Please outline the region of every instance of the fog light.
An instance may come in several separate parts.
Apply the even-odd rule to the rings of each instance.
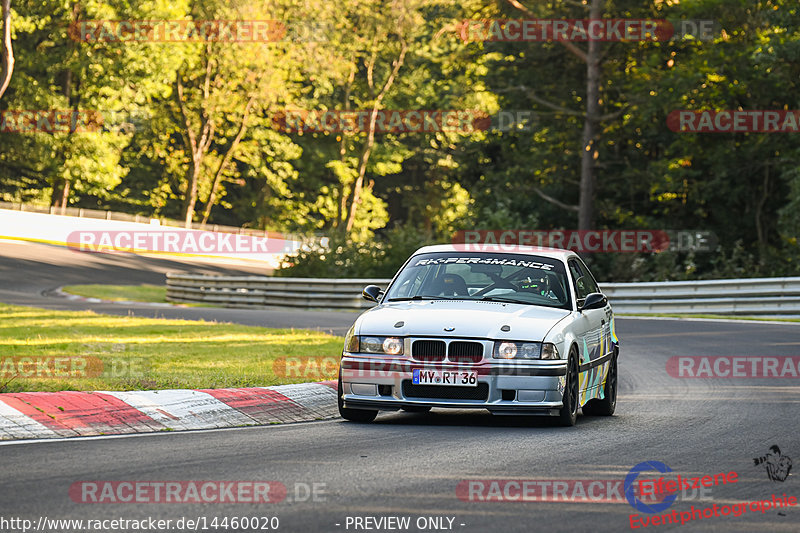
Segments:
[[[352,394],[360,395],[365,396],[378,396],[377,385],[373,384],[366,384],[352,383],[350,386]]]

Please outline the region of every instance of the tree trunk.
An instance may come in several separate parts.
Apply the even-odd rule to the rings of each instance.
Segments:
[[[398,73],[404,62],[404,59],[408,48],[407,43],[403,40],[398,58],[394,61],[392,70],[382,87],[380,92],[374,101],[370,118],[368,134],[359,164],[359,173],[354,183],[350,193],[348,202],[349,206],[347,220],[344,230],[347,234],[352,230],[355,220],[356,213],[360,198],[367,167],[373,146],[374,146],[375,128],[377,113],[382,106],[383,100],[393,84]],[[371,77],[372,69],[370,68],[367,73]]]
[[[51,206],[60,209],[62,215],[65,214],[70,191],[70,182],[66,179],[62,181],[61,187],[55,186],[51,195]]]
[[[194,158],[190,167],[186,192],[184,198],[184,220],[185,228],[191,229],[194,212],[197,199],[199,178],[200,174],[201,163]]]
[[[53,191],[51,195],[51,204],[53,207],[60,208],[62,216],[65,214],[71,189],[71,181],[66,177],[62,179],[60,187],[54,183]],[[68,105],[75,111],[77,111],[77,105],[72,106],[73,84],[73,72],[68,68],[65,72],[63,90],[64,95]],[[61,148],[58,153],[62,163],[65,163],[67,155]],[[71,128],[70,133],[74,133]]]
[[[594,174],[595,162],[598,155],[596,144],[596,137],[599,118],[600,42],[595,40],[589,40],[586,56],[587,71],[586,110],[582,139],[581,170],[579,194],[578,229],[583,230],[594,229],[594,192],[595,178]],[[599,19],[602,13],[602,5],[601,0],[592,0],[589,19]]]
[[[216,199],[216,193],[221,181],[222,174],[225,168],[229,163],[235,153],[238,146],[246,131],[247,127],[246,123],[250,113],[253,104],[256,96],[252,96],[247,102],[237,134],[228,149],[218,167],[214,177],[208,201],[205,208],[201,225],[205,226],[210,216],[211,211]]]
[[[337,204],[337,213],[332,225],[332,229],[337,229],[342,224],[347,206],[346,182],[341,184],[339,198]],[[350,97],[357,69],[354,64],[351,70],[345,90],[344,101],[344,111],[350,112]],[[347,136],[342,133],[340,145],[340,161],[344,164],[347,154]]]
[[[371,113],[368,137],[365,144],[359,164],[359,173],[352,187],[349,197],[349,207],[347,219],[345,227],[345,232],[350,232],[354,224],[357,207],[359,202],[367,167],[374,142],[374,132],[375,122],[378,110],[374,108]]]
[[[766,230],[762,220],[764,207],[768,198],[769,186],[769,164],[765,164],[764,169],[764,173],[762,193],[760,198],[756,204],[754,217],[757,236],[759,255],[759,260],[761,265],[765,265],[767,260],[767,241]]]
[[[185,130],[181,132],[185,146],[190,154],[190,166],[188,171],[186,189],[184,197],[183,213],[185,227],[190,229],[193,220],[198,191],[198,186],[204,160],[213,141],[215,132],[214,122],[209,118],[206,106],[209,100],[211,77],[211,64],[208,56],[209,50],[207,46],[206,53],[206,70],[203,91],[204,99],[202,109],[200,113],[199,138],[193,128],[189,113],[184,101],[184,90],[180,71],[176,72],[175,89],[175,96],[184,124]]]
[[[586,103],[582,141],[581,163],[578,206],[573,206],[562,203],[536,189],[537,193],[546,200],[560,207],[578,211],[578,230],[594,229],[595,222],[594,203],[595,168],[598,155],[597,146],[597,132],[601,121],[599,95],[600,84],[601,42],[589,39],[586,52],[572,42],[561,40],[560,44],[586,64],[587,79],[586,84]],[[589,19],[600,19],[603,13],[603,2],[599,0],[592,0],[589,9]],[[531,93],[533,100],[554,110],[572,114],[570,110],[562,108]],[[508,0],[509,3],[532,18],[537,18],[535,13],[528,9],[518,0]]]
[[[61,206],[62,214],[66,214],[66,208],[67,208],[71,185],[69,181],[66,179],[62,190],[62,194],[60,206]]]
[[[9,85],[13,71],[15,60],[14,60],[11,36],[11,23],[10,0],[0,0],[2,3],[2,8],[0,12],[2,19],[2,43],[0,43],[0,49],[3,53],[0,57],[0,99]]]

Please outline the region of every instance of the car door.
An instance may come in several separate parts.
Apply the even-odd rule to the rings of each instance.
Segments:
[[[575,322],[576,328],[575,332],[578,339],[580,361],[579,388],[582,398],[581,403],[597,396],[605,374],[605,356],[612,350],[607,333],[610,329],[609,319],[610,313],[610,306],[606,304],[605,308],[584,310]],[[582,305],[586,297],[592,293],[600,292],[598,285],[586,266],[577,258],[572,258],[568,262],[578,305]]]

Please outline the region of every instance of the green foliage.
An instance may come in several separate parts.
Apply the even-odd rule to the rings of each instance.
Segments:
[[[64,197],[69,205],[179,218],[189,209],[186,198],[196,189],[195,221],[209,213],[209,222],[330,236],[329,247],[312,246],[294,258],[281,275],[388,276],[418,245],[447,241],[459,229],[575,229],[578,192],[582,132],[586,100],[586,64],[559,42],[463,42],[454,30],[463,19],[519,18],[586,19],[585,3],[562,0],[547,2],[522,1],[527,13],[506,0],[448,2],[444,0],[278,0],[266,3],[252,0],[145,1],[95,0],[81,3],[13,1],[15,72],[0,110],[76,109],[132,118],[134,128],[65,134],[0,132],[0,199],[56,205]],[[721,30],[712,40],[678,39],[667,42],[603,42],[600,87],[602,117],[596,147],[594,204],[598,229],[703,229],[717,234],[720,248],[707,253],[598,254],[589,258],[599,278],[617,281],[709,277],[792,275],[800,262],[800,146],[794,133],[675,133],[666,126],[668,113],[681,109],[800,109],[800,7],[796,0],[695,0],[678,2],[627,0],[603,1],[604,18],[713,19]],[[274,117],[288,109],[317,110],[371,109],[529,111],[536,113],[528,130],[377,134],[371,143],[366,132],[284,132],[275,127]],[[271,19],[316,25],[313,39],[264,43],[80,43],[69,38],[69,23],[75,20],[236,20]],[[190,131],[199,137],[205,124],[213,124],[213,133],[205,149],[193,151]],[[345,230],[349,211],[353,211],[352,229]]]
[[[276,271],[276,276],[287,277],[373,278],[391,278],[414,251],[426,244],[435,244],[424,233],[414,226],[398,226],[385,232],[385,236],[378,236],[368,241],[357,241],[335,235],[321,243],[317,240],[309,243],[295,255],[286,259],[280,270]]]

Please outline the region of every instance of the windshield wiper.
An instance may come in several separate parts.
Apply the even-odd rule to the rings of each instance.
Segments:
[[[417,295],[412,297],[402,297],[390,298],[386,301],[392,302],[397,301],[434,300],[451,300],[454,298],[441,297],[429,296]]]
[[[507,303],[513,303],[525,305],[535,305],[530,302],[522,301],[510,298],[506,298],[501,296],[485,296],[480,298],[480,301],[491,301]]]

